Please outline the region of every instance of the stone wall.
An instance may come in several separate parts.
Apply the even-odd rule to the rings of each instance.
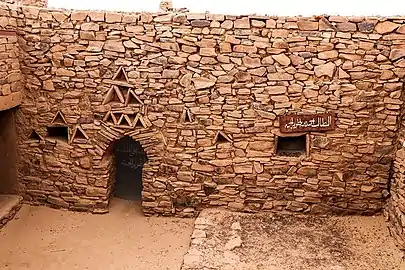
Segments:
[[[0,100],[0,111],[9,109],[15,107],[21,103],[22,94],[24,85],[19,60],[20,55],[20,51],[15,31],[0,31]]]
[[[32,6],[42,7],[46,7],[47,5],[48,0],[0,0],[0,2],[3,2],[7,4],[21,5]]]
[[[389,184],[390,194],[391,195],[385,206],[384,213],[388,220],[390,226],[389,227],[391,235],[395,238],[400,248],[405,252],[405,230],[404,232],[405,224],[405,177],[405,137],[403,133],[405,126],[405,112],[402,106],[402,114],[401,112],[398,141],[396,145],[396,152],[392,168],[392,173]]]
[[[312,18],[241,16],[172,13],[148,14],[49,10],[25,7],[5,6],[0,9],[3,29],[17,29],[22,54],[21,69],[24,75],[26,91],[18,119],[21,138],[26,141],[18,146],[23,158],[19,165],[20,188],[27,201],[76,210],[106,212],[114,183],[114,157],[112,153],[113,142],[127,134],[141,143],[148,156],[143,173],[143,207],[146,214],[155,214],[190,216],[203,207],[218,206],[241,211],[286,211],[320,213],[329,212],[370,214],[380,210],[388,193],[387,184],[397,136],[398,117],[401,113],[405,47],[405,29],[402,18],[316,17]],[[275,151],[275,143],[280,135],[279,116],[291,112],[300,113],[334,112],[337,120],[335,131],[307,132],[308,152],[298,157],[278,156]],[[61,127],[62,136],[50,137],[48,127]]]

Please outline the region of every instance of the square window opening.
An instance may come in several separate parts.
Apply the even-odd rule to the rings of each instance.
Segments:
[[[276,154],[279,156],[286,156],[297,157],[306,153],[307,149],[307,140],[306,135],[300,135],[302,136],[281,137],[277,137],[276,148]]]
[[[51,139],[54,139],[66,142],[68,142],[68,127],[60,126],[54,126],[52,127],[47,127],[47,137]]]

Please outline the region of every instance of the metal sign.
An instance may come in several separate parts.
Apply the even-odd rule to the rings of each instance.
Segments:
[[[335,115],[332,113],[324,113],[320,114],[303,115],[295,114],[284,115],[280,116],[280,128],[281,132],[286,133],[300,132],[311,131],[326,131],[335,129]]]

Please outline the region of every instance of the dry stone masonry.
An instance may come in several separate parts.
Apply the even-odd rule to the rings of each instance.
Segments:
[[[0,31],[0,77],[2,78],[0,82],[0,111],[6,110],[14,107],[20,104],[22,97],[22,91],[24,87],[22,74],[21,73],[20,63],[19,59],[20,55],[20,49],[17,41],[17,37],[15,31]]]
[[[0,9],[0,27],[5,31],[14,31],[19,35],[3,40],[3,50],[13,59],[6,47],[18,43],[22,79],[9,81],[4,85],[24,82],[24,97],[18,113],[20,142],[19,187],[26,201],[36,204],[46,204],[78,211],[106,212],[113,189],[115,176],[113,148],[115,141],[127,134],[140,142],[148,157],[143,172],[142,204],[145,214],[192,216],[200,209],[211,206],[246,212],[279,211],[314,213],[371,214],[381,210],[389,193],[389,178],[396,147],[403,102],[403,79],[405,75],[405,18],[353,17],[322,16],[309,18],[292,17],[242,16],[183,13],[130,13],[52,10],[26,6],[2,5]],[[334,115],[334,128],[282,134],[279,120],[282,115]],[[402,200],[403,186],[398,184],[398,195],[393,196],[388,212],[394,220],[401,211],[392,204]],[[287,152],[298,145],[303,153],[288,155],[278,149],[284,147]],[[396,162],[396,175],[404,173]],[[307,127],[316,122],[298,122]],[[13,91],[4,86],[1,93]]]

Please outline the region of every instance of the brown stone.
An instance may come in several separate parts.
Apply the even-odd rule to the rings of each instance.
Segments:
[[[122,42],[120,41],[107,41],[104,45],[104,49],[109,51],[120,52],[122,53],[125,52],[125,47],[124,47]]]
[[[43,89],[47,91],[55,91],[54,85],[52,80],[47,80],[43,82]]]
[[[306,21],[298,21],[297,24],[299,29],[302,30],[309,31],[313,31],[318,30],[318,22]]]
[[[235,20],[234,23],[234,28],[239,29],[237,28],[242,29],[246,29],[250,28],[250,22],[249,18],[245,17],[245,18]]]
[[[381,22],[376,25],[375,27],[375,31],[380,34],[384,34],[392,32],[400,26],[401,25],[388,21],[384,21],[386,22]]]
[[[327,63],[322,65],[316,66],[314,69],[316,77],[327,76],[331,78],[333,77],[336,67],[336,66],[334,63],[330,62]]]
[[[211,87],[215,85],[215,80],[203,77],[196,77],[198,78],[193,78],[192,80],[196,89],[203,89]]]
[[[275,61],[284,66],[287,66],[291,64],[291,61],[289,57],[288,57],[284,54],[279,54],[277,55],[272,55],[272,57]]]

